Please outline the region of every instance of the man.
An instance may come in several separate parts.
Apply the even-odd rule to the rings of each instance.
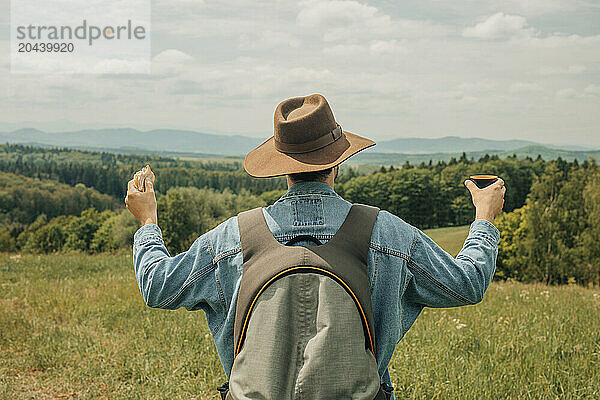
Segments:
[[[479,189],[469,179],[465,183],[471,194],[477,213],[463,248],[456,258],[452,257],[421,231],[388,212],[380,210],[374,225],[368,252],[368,271],[374,320],[377,368],[382,385],[392,388],[388,365],[396,345],[406,333],[424,307],[449,307],[480,303],[494,274],[499,233],[492,223],[503,206],[505,189],[503,180],[499,180],[485,189]],[[349,212],[351,205],[334,192],[334,183],[339,164],[352,155],[375,144],[370,140],[342,130],[323,95],[314,95],[285,100],[275,109],[275,135],[247,155],[244,162],[245,169],[251,176],[260,177],[287,175],[288,192],[276,202],[262,210],[272,235],[281,243],[302,235],[309,235],[326,242],[334,236]],[[237,217],[233,217],[198,238],[187,252],[171,257],[165,247],[157,221],[156,201],[151,183],[146,192],[136,191],[131,181],[126,201],[128,209],[144,224],[135,234],[133,251],[136,276],[143,298],[150,307],[169,309],[185,307],[189,310],[204,309],[225,372],[229,378],[234,358],[234,322],[243,261]]]

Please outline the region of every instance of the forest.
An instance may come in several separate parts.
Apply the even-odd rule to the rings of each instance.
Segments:
[[[96,253],[129,248],[139,223],[124,209],[123,201],[127,182],[135,171],[147,163],[155,169],[159,222],[169,251],[173,254],[185,251],[198,236],[243,210],[273,203],[286,191],[284,178],[256,179],[245,174],[238,159],[194,160],[44,148],[9,144],[0,146],[0,251],[42,253],[74,251]],[[360,173],[353,166],[344,165],[336,182],[335,191],[348,201],[371,204],[392,212],[419,229],[469,225],[475,213],[470,196],[463,183],[469,175],[483,173],[498,174],[505,180],[507,188],[504,211],[495,222],[502,235],[499,251],[496,278],[530,282],[600,284],[600,229],[596,223],[600,218],[600,174],[597,162],[593,158],[582,162],[511,156],[501,159],[495,155],[470,159],[464,154],[446,161],[378,167],[373,173]]]

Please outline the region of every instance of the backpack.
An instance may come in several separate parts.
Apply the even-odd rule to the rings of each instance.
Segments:
[[[313,246],[286,246],[276,240],[267,225],[261,207],[240,213],[238,219],[243,258],[243,272],[237,300],[234,327],[234,361],[228,382],[218,388],[223,400],[326,400],[341,399],[364,400],[385,400],[391,398],[391,387],[381,384],[375,354],[374,322],[367,266],[371,235],[379,209],[354,203],[339,230],[326,244]],[[305,234],[292,241],[310,239]]]

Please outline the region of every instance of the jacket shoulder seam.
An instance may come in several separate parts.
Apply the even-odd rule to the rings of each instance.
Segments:
[[[373,242],[370,243],[370,248],[371,248],[382,253],[399,257],[407,261],[409,260],[409,256],[406,254],[402,252],[397,250],[382,246]]]
[[[239,252],[242,250],[241,245],[236,247],[235,247],[226,251],[219,253],[213,258],[212,263],[216,264],[221,261],[221,260]]]

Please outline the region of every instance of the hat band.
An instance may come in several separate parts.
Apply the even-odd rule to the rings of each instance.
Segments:
[[[338,140],[342,135],[342,129],[340,125],[336,125],[338,126],[332,131],[312,141],[301,143],[285,143],[274,139],[275,147],[278,151],[285,153],[294,154],[306,153],[314,151],[324,147]]]

